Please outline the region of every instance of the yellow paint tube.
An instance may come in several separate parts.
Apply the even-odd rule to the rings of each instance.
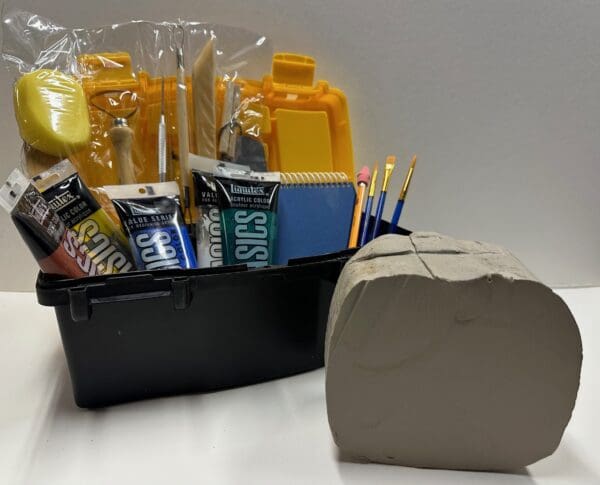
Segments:
[[[122,273],[135,269],[127,241],[123,233],[101,207],[81,179],[70,161],[64,160],[48,170],[33,178],[33,182],[49,205],[58,215],[65,225],[75,233],[84,253],[88,254],[98,268],[100,273]]]

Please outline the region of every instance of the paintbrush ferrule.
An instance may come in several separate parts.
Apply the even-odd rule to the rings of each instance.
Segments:
[[[375,193],[377,180],[378,176],[378,169],[377,164],[373,170],[373,174],[370,183],[368,196],[370,197],[374,197]]]
[[[386,159],[384,177],[382,187],[382,192],[387,192],[388,185],[395,166],[396,156],[388,156]]]
[[[399,197],[399,200],[405,200],[412,178],[414,170],[416,163],[417,157],[413,156],[410,166],[402,186]]]

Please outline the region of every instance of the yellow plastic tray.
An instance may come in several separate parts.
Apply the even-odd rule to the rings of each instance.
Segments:
[[[256,134],[257,122],[259,137],[265,147],[269,169],[290,172],[312,171],[345,172],[352,181],[354,177],[353,153],[347,101],[343,92],[323,80],[314,84],[315,61],[310,57],[292,54],[280,53],[273,56],[272,74],[266,75],[261,81],[239,79],[243,99],[254,99],[250,106],[252,112],[261,114],[250,119],[241,116],[242,125],[247,132]],[[92,128],[92,141],[88,147],[70,157],[89,186],[94,187],[118,183],[118,174],[114,162],[114,151],[108,135],[113,119],[89,101],[94,98],[95,104],[103,103],[103,98],[94,96],[104,91],[118,90],[136,93],[138,109],[128,122],[134,132],[132,155],[137,182],[157,182],[157,140],[161,101],[161,78],[150,78],[147,72],[133,73],[129,54],[125,52],[80,55],[79,62],[83,75],[82,85],[87,98]],[[167,135],[169,179],[178,178],[178,156],[176,102],[176,80],[173,76],[165,78],[165,109],[167,121]],[[220,78],[217,82],[217,119],[220,119],[224,94],[224,84]],[[191,127],[194,123],[190,78],[188,78],[188,112]],[[124,115],[124,111],[114,107],[110,110],[115,116]],[[194,130],[190,129],[190,146],[195,146]]]

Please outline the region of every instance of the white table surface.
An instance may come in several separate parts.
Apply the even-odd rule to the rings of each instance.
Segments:
[[[580,390],[573,417],[558,449],[552,456],[516,473],[504,474],[427,470],[340,461],[328,428],[324,395],[324,372],[320,370],[268,383],[222,392],[159,399],[116,406],[98,411],[83,410],[76,407],[72,398],[71,387],[53,310],[37,305],[34,294],[0,293],[0,376],[2,395],[0,402],[0,483],[89,484],[141,483],[272,484],[296,483],[325,484],[449,483],[456,484],[484,483],[555,484],[600,484],[600,390],[600,288],[557,290],[567,302],[579,324],[583,341],[584,359]]]

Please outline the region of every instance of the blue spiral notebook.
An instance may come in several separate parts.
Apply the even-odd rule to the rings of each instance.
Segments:
[[[345,174],[336,172],[282,173],[278,207],[278,239],[275,263],[286,265],[290,259],[321,255],[339,251],[347,248],[356,195],[354,187]]]

